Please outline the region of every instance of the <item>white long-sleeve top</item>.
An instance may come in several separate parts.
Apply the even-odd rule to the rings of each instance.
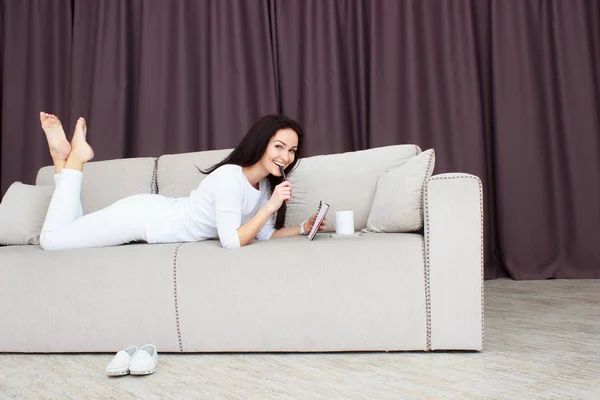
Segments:
[[[240,244],[237,229],[251,219],[270,199],[270,186],[267,177],[260,181],[258,191],[249,183],[240,166],[228,164],[220,167],[207,176],[200,184],[198,188],[192,191],[189,197],[177,198],[171,198],[165,197],[166,210],[146,225],[146,234],[148,243],[192,242],[218,238],[224,248],[239,248]],[[269,240],[274,230],[274,214],[258,233],[257,240]]]

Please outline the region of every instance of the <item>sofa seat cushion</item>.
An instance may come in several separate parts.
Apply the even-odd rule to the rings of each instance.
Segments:
[[[173,257],[177,245],[157,245],[133,244],[123,246],[65,251],[44,251],[38,246],[20,246],[0,247],[0,292],[3,296],[0,305],[0,351],[31,352],[88,352],[115,351],[133,344],[152,343],[164,351],[179,351],[173,291]]]
[[[81,197],[84,215],[103,208],[119,200],[132,195],[141,194],[156,193],[156,181],[155,174],[156,158],[141,158],[120,159],[94,162],[89,162],[84,165]],[[36,181],[36,185],[54,185],[54,166],[48,166],[40,169]]]
[[[321,200],[330,205],[327,231],[335,231],[335,211],[353,210],[355,230],[366,228],[368,219],[376,189],[378,177],[385,171],[400,166],[420,153],[420,148],[415,145],[397,145],[345,153],[310,157],[301,159],[297,167],[288,177],[293,186],[293,195],[287,206],[285,226],[291,226],[298,225],[317,211],[318,205]]]
[[[423,247],[423,236],[409,233],[389,234],[367,233],[358,237],[333,239],[327,233],[318,235],[311,243],[305,236],[257,242],[237,250],[224,250],[215,240],[181,245],[177,258],[177,287],[182,344],[184,351],[340,351],[356,349],[367,350],[415,350],[426,348],[426,316]]]

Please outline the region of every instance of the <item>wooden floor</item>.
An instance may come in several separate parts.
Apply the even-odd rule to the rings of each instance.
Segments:
[[[0,399],[21,399],[512,399],[600,399],[600,280],[514,281],[503,279],[486,282],[485,307],[485,343],[483,352],[419,353],[259,354],[161,355],[157,372],[152,376],[109,378],[102,373],[112,354],[81,355],[34,355],[0,354]]]

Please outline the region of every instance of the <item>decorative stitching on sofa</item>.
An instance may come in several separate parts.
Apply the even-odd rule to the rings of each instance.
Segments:
[[[429,250],[429,233],[427,233],[427,246],[425,246],[425,239],[422,243],[425,268],[424,274],[425,282],[426,320],[426,347],[425,351],[431,351],[431,309],[430,286]],[[427,226],[429,228],[429,217],[427,203],[427,191],[428,171],[430,170],[432,161],[435,155],[434,149],[430,155],[426,174],[422,186],[422,198],[421,198],[419,214],[420,220],[420,227],[413,232],[419,232],[424,227],[424,209],[427,214],[426,216]]]
[[[481,312],[482,320],[481,318],[482,340],[482,347],[484,342],[484,278],[484,213],[483,196],[483,192],[482,181],[478,178],[480,197],[480,238],[481,242],[480,251],[481,275]]]
[[[430,178],[429,180],[441,180],[462,179],[466,178],[475,180],[478,182],[479,192],[480,214],[480,263],[481,285],[481,318],[482,346],[484,342],[484,262],[484,214],[482,181],[479,177],[468,175],[459,175],[447,177],[443,176]],[[427,236],[427,248],[426,271],[426,297],[429,297],[429,233]],[[427,304],[429,311],[427,325],[428,323],[428,350],[430,350],[431,328],[430,304]],[[429,232],[429,219],[427,213],[427,226]],[[424,196],[427,192],[426,186],[424,190]],[[427,212],[428,212],[428,207],[426,207]]]
[[[426,187],[426,183],[430,174],[429,172],[431,168],[432,162],[432,161],[435,157],[435,150],[432,149],[432,152],[429,158],[428,165],[427,167],[425,176],[422,184],[422,188]],[[426,192],[422,189],[422,197],[419,205],[420,205],[419,215],[420,219],[419,228],[418,228],[412,231],[417,232],[421,230],[423,226],[424,220],[423,222],[424,192]]]
[[[173,266],[173,274],[174,296],[174,300],[176,321],[176,325],[178,338],[179,346],[180,351],[183,352],[180,324],[178,305],[178,301],[177,278],[177,260],[179,248],[184,244],[181,244],[176,247],[174,251]]]
[[[421,149],[418,145],[414,145],[415,149],[415,156],[419,155],[421,153]]]
[[[151,194],[155,194],[158,193],[157,180],[158,157],[154,161],[153,176],[152,176],[150,192]]]
[[[424,271],[425,279],[425,290],[426,312],[426,346],[425,351],[431,351],[431,316],[430,297],[429,274],[429,266],[427,261],[428,257],[426,254],[425,237],[422,240],[422,251],[425,268],[425,273]]]
[[[429,250],[430,246],[429,239],[429,219],[428,196],[427,183],[423,187],[423,200],[425,208],[425,221],[427,228],[425,231],[427,243],[425,247],[425,240],[423,240],[423,249],[425,260],[424,264],[425,264],[424,276],[425,286],[426,326],[426,346],[425,351],[431,351],[431,309],[430,286],[430,263]]]

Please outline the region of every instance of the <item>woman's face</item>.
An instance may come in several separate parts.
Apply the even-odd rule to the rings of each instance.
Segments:
[[[281,172],[279,169],[278,165],[282,165],[285,170],[295,159],[295,154],[298,148],[298,135],[293,129],[285,128],[277,131],[275,135],[271,139],[260,161],[263,167],[271,174],[275,176],[281,176]]]

